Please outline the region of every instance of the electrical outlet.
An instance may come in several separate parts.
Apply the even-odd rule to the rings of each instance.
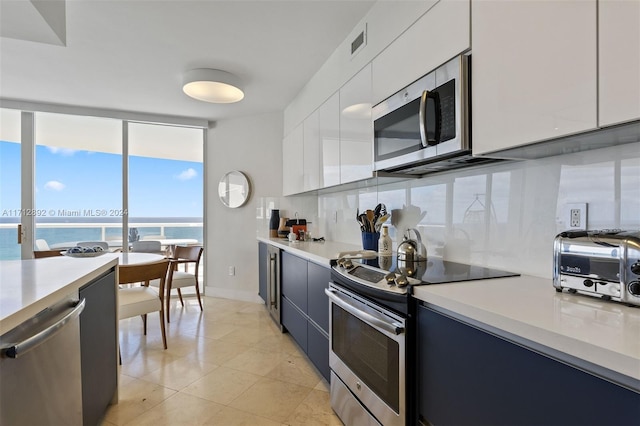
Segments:
[[[235,267],[233,266],[229,266],[228,271],[228,275],[230,276],[234,276],[235,274]]]
[[[566,205],[565,214],[566,220],[566,224],[569,229],[587,229],[587,203],[572,203]]]

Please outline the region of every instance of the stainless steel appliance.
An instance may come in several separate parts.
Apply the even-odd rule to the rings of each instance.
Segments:
[[[281,320],[280,297],[281,288],[280,259],[280,249],[272,245],[268,245],[268,258],[267,267],[268,271],[267,276],[267,308],[271,316],[279,327],[281,327]]]
[[[79,316],[85,305],[84,299],[78,303],[78,297],[76,292],[56,304],[46,309],[0,337],[0,425],[78,425],[83,423]]]
[[[413,277],[407,276],[397,264],[395,256],[377,257],[366,259],[353,254],[354,259],[342,258],[332,262],[331,283],[326,291],[330,302],[330,337],[331,403],[333,409],[346,425],[370,424],[375,425],[403,425],[415,423],[417,415],[410,397],[416,387],[415,361],[415,301],[410,297],[415,286],[433,284],[458,282],[518,275],[513,273],[492,269],[449,262],[436,258],[429,259],[420,274]]]
[[[469,132],[469,88],[470,58],[462,55],[455,58],[373,107],[372,114],[374,121],[374,162],[376,171],[395,172],[419,175],[471,165],[491,162],[496,160],[471,156],[471,146]]]
[[[604,230],[594,230],[592,231],[568,231],[557,235],[554,241],[554,267],[553,284],[557,291],[565,289],[571,293],[578,293],[624,303],[631,305],[640,306],[640,231]]]

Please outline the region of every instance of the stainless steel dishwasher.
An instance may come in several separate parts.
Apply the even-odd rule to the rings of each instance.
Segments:
[[[84,300],[79,301],[77,291],[37,314],[0,337],[0,425],[82,425],[82,396],[79,317],[85,305]]]

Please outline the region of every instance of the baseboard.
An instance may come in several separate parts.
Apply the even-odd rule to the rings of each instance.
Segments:
[[[238,290],[219,288],[208,286],[205,289],[205,293],[207,296],[224,298],[229,299],[264,304],[264,301],[260,298],[258,294],[252,291],[242,290]]]

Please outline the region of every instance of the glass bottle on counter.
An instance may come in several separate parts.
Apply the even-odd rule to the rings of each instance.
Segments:
[[[381,235],[378,242],[378,254],[381,256],[392,256],[392,241],[388,233],[388,227],[383,225]]]

